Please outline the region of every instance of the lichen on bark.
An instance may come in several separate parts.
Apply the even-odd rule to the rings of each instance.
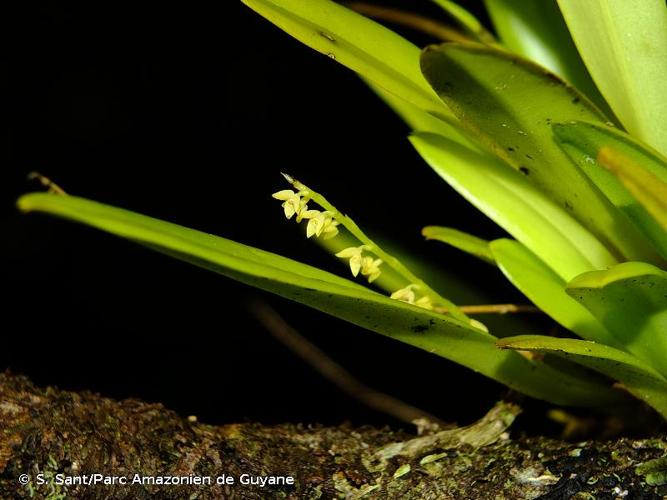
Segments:
[[[184,418],[160,405],[133,400],[115,401],[88,392],[78,393],[39,388],[23,377],[1,374],[0,379],[0,498],[159,498],[198,499],[221,498],[265,499],[270,498],[405,498],[434,499],[487,498],[661,498],[667,491],[663,483],[664,461],[649,462],[664,456],[667,443],[663,436],[641,440],[623,438],[611,441],[572,443],[537,437],[508,438],[505,429],[515,411],[507,404],[495,408],[481,422],[465,428],[451,429],[420,437],[392,429],[307,426],[292,424],[265,426],[258,424],[234,424],[215,427]],[[95,473],[107,476],[222,476],[237,478],[235,485],[54,485],[55,475],[76,476]],[[287,475],[295,478],[295,485],[244,486],[237,483],[242,473],[256,476]],[[37,485],[38,473],[51,480],[50,484]],[[31,481],[24,486],[19,483],[20,474],[27,474]]]

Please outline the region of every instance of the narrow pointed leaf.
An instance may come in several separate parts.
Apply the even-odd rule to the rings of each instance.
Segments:
[[[667,78],[667,9],[664,0],[642,0],[638,2],[623,0],[557,0],[569,29],[582,57],[598,87],[622,123],[629,132],[657,149],[663,154],[667,154],[667,128],[664,123],[667,112]]]
[[[493,36],[473,14],[457,3],[451,0],[432,0],[438,5],[469,34],[479,42],[488,43],[494,43],[495,39]]]
[[[530,335],[510,337],[499,340],[498,345],[502,348],[555,354],[595,370],[621,382],[626,389],[637,398],[642,400],[659,412],[663,417],[667,418],[667,380],[659,373],[632,355],[617,349],[593,342],[579,340]]]
[[[437,110],[444,115],[450,114],[425,81],[419,69],[419,49],[397,34],[375,22],[349,9],[329,0],[241,0],[249,7],[306,45],[332,58],[382,87],[423,109]]]
[[[506,239],[500,239],[490,242],[489,247],[500,269],[513,284],[536,305],[562,326],[574,332],[585,339],[620,347],[621,345],[605,327],[584,307],[566,293],[565,288],[566,282],[524,246],[517,241]]]
[[[572,122],[561,124],[554,124],[553,129],[556,141],[574,162],[583,170],[614,204],[628,216],[632,221],[653,243],[663,257],[667,257],[667,232],[665,232],[667,196],[667,162],[660,154],[647,148],[624,133],[604,125],[582,122]],[[607,160],[602,165],[600,159]]]
[[[26,195],[17,202],[22,211],[40,211],[74,220],[140,243],[162,252],[219,273],[242,282],[296,301],[360,326],[434,353],[463,365],[527,394],[561,404],[596,406],[617,402],[617,397],[602,386],[570,377],[543,364],[532,362],[515,353],[498,350],[495,346],[496,338],[460,321],[394,300],[347,280],[304,264],[261,250],[225,239],[113,207],[80,198],[39,193]]]
[[[502,43],[510,50],[540,64],[573,85],[590,98],[600,107],[607,106],[599,93],[579,55],[555,0],[485,0],[485,5]]]
[[[618,265],[609,270],[589,272],[577,277],[568,284],[567,293],[587,308],[624,346],[626,350],[650,364],[663,374],[667,374],[667,272],[649,264],[636,262],[626,262]]]
[[[527,182],[524,177],[493,156],[472,151],[444,138],[431,134],[416,133],[411,136],[411,142],[431,167],[464,197],[537,255],[566,280],[588,270],[605,268],[615,263],[615,259],[597,239],[578,222],[539,190]]]
[[[427,226],[422,229],[422,234],[426,239],[440,241],[472,255],[491,264],[495,264],[495,260],[492,253],[489,248],[489,242],[467,233],[452,228],[437,226]]]
[[[577,168],[552,140],[551,123],[575,120],[601,121],[605,118],[585,97],[542,68],[516,56],[485,46],[473,44],[445,44],[428,48],[422,54],[422,70],[433,87],[463,124],[493,151],[496,155],[510,164],[572,214],[607,245],[630,259],[658,262],[659,257],[650,243],[617,208],[612,205],[586,175]]]

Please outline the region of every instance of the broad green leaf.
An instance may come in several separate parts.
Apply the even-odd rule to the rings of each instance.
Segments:
[[[497,350],[494,337],[458,320],[394,300],[347,280],[304,264],[261,250],[201,232],[81,198],[40,193],[25,195],[17,203],[23,212],[40,211],[67,218],[146,245],[154,249],[214,271],[239,281],[307,305],[321,311],[436,354],[468,367],[526,394],[561,404],[596,406],[618,403],[616,395],[600,385],[570,377],[543,364],[529,361],[519,354]]]
[[[615,263],[615,259],[597,239],[577,221],[539,190],[527,182],[524,177],[494,157],[467,149],[451,141],[433,134],[416,133],[411,136],[411,142],[426,161],[441,177],[464,197],[537,255],[564,279],[568,280],[585,271],[605,268]]]
[[[509,239],[500,239],[490,242],[489,247],[496,262],[507,278],[525,295],[536,305],[562,326],[574,332],[585,339],[620,347],[619,343],[613,336],[588,310],[567,294],[565,290],[566,282],[545,264],[533,253],[520,243]]]
[[[567,287],[567,293],[587,308],[624,345],[625,349],[639,358],[651,363],[653,367],[662,373],[667,375],[667,272],[649,264],[636,262],[626,262],[604,271],[596,271],[583,274],[570,282]]]
[[[617,0],[557,0],[569,29],[581,55],[598,87],[624,126],[629,132],[653,146],[663,154],[667,154],[667,128],[664,123],[667,112],[667,78],[667,9],[664,0],[643,0],[639,1]]]
[[[511,54],[478,44],[445,44],[428,48],[422,54],[422,70],[433,87],[462,123],[497,155],[522,173],[580,221],[604,243],[629,259],[657,262],[661,260],[650,243],[630,222],[570,160],[553,141],[551,123],[582,119],[592,121],[604,120],[602,114],[582,95],[542,68]]]
[[[493,36],[473,14],[455,2],[450,0],[432,0],[438,5],[467,32],[479,42],[488,43],[494,43],[495,39]]]
[[[579,55],[555,0],[485,0],[485,5],[502,43],[508,49],[540,64],[569,82],[590,98],[604,110],[606,103],[599,93]]]
[[[495,264],[495,260],[493,255],[489,248],[489,242],[475,236],[453,228],[437,226],[427,226],[422,229],[422,234],[426,239],[440,241],[481,259],[491,264]]]
[[[524,351],[533,351],[556,354],[564,358],[595,370],[621,382],[626,389],[637,398],[642,400],[659,412],[663,417],[667,418],[667,380],[659,373],[632,355],[612,347],[588,341],[531,335],[504,338],[498,341],[498,346],[505,349],[514,349]]]
[[[390,92],[395,94],[423,109],[435,110],[444,115],[449,114],[422,76],[419,66],[419,49],[397,34],[375,22],[349,9],[329,0],[242,0],[246,5],[301,42],[339,62]]]
[[[663,257],[667,257],[667,173],[667,162],[660,154],[647,148],[622,132],[604,125],[582,122],[573,122],[562,124],[553,124],[553,130],[557,141],[561,147],[570,157],[593,181],[616,206],[623,211],[644,234],[652,241]]]

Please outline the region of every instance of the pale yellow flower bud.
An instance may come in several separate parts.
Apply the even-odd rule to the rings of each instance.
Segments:
[[[296,214],[298,215],[305,206],[302,202],[300,195],[292,190],[282,190],[271,195],[274,198],[283,201],[282,207],[283,207],[286,218],[291,219]]]
[[[428,296],[424,296],[419,299],[415,301],[414,305],[425,309],[432,310],[433,306],[431,298]]]
[[[373,257],[365,256],[362,261],[361,266],[361,274],[368,277],[369,284],[377,279],[381,275],[381,271],[378,267],[384,262],[380,259],[373,259]]]
[[[414,291],[415,285],[411,284],[404,288],[400,289],[396,291],[391,294],[390,298],[401,301],[414,305],[416,296]]]

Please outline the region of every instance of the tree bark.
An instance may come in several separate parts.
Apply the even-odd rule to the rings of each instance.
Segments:
[[[247,499],[292,498],[516,499],[531,498],[660,498],[667,493],[667,464],[662,460],[667,444],[664,436],[640,440],[623,438],[612,441],[569,443],[543,438],[509,438],[506,431],[517,409],[505,403],[496,407],[483,419],[472,426],[448,429],[419,437],[390,429],[340,427],[307,427],[296,424],[265,426],[258,424],[235,424],[215,427],[184,418],[158,404],[150,404],[135,400],[116,401],[87,392],[77,393],[37,387],[24,377],[0,373],[0,498],[122,498],[135,499],[153,498],[180,499],[238,498]],[[247,485],[241,481],[270,477],[284,484]],[[154,484],[172,477],[189,483],[210,479],[211,484]],[[66,484],[83,480],[84,476],[99,484]],[[235,484],[215,484],[221,476]]]

